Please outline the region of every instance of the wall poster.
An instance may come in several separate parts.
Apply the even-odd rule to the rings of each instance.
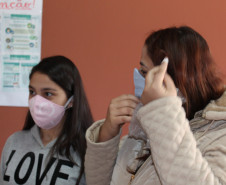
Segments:
[[[28,106],[28,95],[29,75],[31,68],[35,65],[40,61],[41,51],[41,40],[42,18],[42,0],[0,0],[0,106]]]

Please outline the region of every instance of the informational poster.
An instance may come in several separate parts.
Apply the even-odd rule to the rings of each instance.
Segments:
[[[29,91],[28,87],[29,83],[29,75],[32,68],[35,65],[40,61],[41,51],[41,41],[42,19],[42,0],[0,0],[0,106],[28,106],[28,97]]]

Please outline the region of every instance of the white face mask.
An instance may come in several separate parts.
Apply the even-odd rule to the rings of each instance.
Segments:
[[[140,98],[143,92],[145,85],[145,79],[140,73],[138,70],[138,69],[135,68],[134,71],[133,75],[135,88],[135,96],[139,97]]]
[[[135,68],[134,71],[133,76],[134,80],[135,92],[135,96],[140,98],[143,92],[145,85],[145,78],[142,76],[137,68]],[[176,88],[177,92],[177,96],[181,98],[183,104],[184,103],[186,102],[186,100],[178,88]]]

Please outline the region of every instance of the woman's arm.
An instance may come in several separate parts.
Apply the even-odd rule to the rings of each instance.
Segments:
[[[155,165],[161,181],[163,185],[181,184],[186,185],[217,185],[226,184],[226,133],[225,131],[224,137],[221,137],[222,142],[214,141],[212,142],[211,146],[208,146],[208,152],[202,154],[197,146],[197,143],[190,129],[189,123],[185,116],[185,113],[181,105],[181,100],[176,97],[165,97],[151,102],[139,110],[137,116],[142,126],[146,132],[150,141],[154,163]]]
[[[181,184],[186,185],[215,185],[226,184],[226,146],[225,144],[226,138],[225,133],[221,139],[224,139],[219,143],[213,140],[208,153],[208,157],[197,148],[197,143],[192,133],[182,105],[181,99],[176,96],[176,89],[173,81],[170,76],[166,73],[168,62],[164,62],[159,66],[157,66],[150,70],[146,76],[145,87],[140,101],[144,104],[144,107],[139,110],[137,116],[150,141],[153,159],[157,172],[163,185]]]
[[[99,133],[100,129],[104,122],[104,119],[93,124],[87,131],[86,135],[87,145],[87,149],[85,159],[85,169],[86,179],[87,185],[109,185],[110,183],[112,174],[116,159],[118,151],[118,147],[120,139],[120,133],[113,138],[107,141],[103,142],[98,142]]]

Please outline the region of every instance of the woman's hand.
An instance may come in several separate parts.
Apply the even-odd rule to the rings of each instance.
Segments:
[[[108,108],[107,116],[105,121],[100,130],[99,138],[98,142],[103,142],[109,140],[114,137],[119,133],[121,125],[122,125],[127,122],[130,122],[135,108],[137,104],[138,104],[140,100],[136,97],[133,95],[130,94],[126,95],[122,95],[113,99],[112,100]]]
[[[176,88],[172,79],[166,72],[167,70],[168,62],[162,62],[162,64],[153,68],[147,73],[145,81],[145,87],[143,93],[141,97],[141,101],[144,105],[152,101],[163,97],[170,96],[177,96],[177,93]]]

